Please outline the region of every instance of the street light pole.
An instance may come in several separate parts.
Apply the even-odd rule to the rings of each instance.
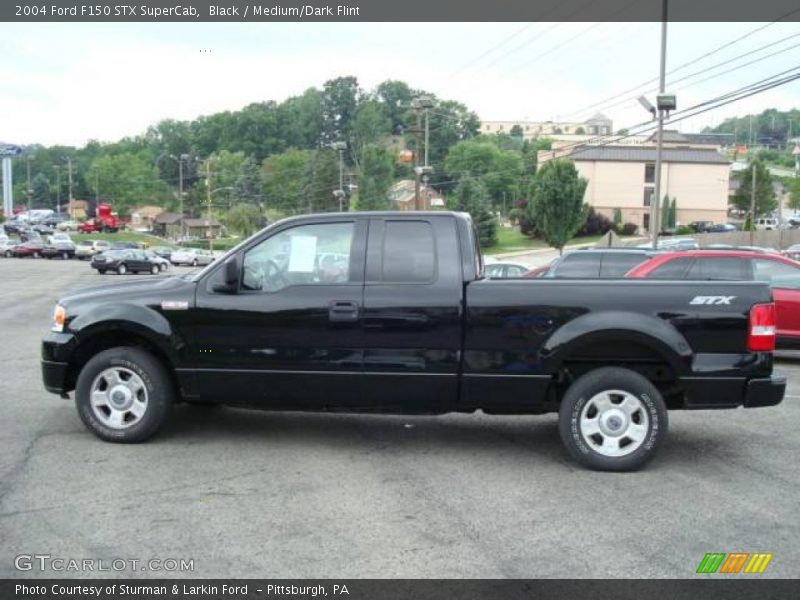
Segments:
[[[28,154],[26,158],[27,164],[27,202],[29,210],[33,208],[32,201],[32,195],[33,193],[31,181],[31,164],[32,156]]]
[[[660,228],[659,220],[660,214],[659,208],[661,199],[661,177],[663,142],[664,110],[658,105],[658,120],[655,174],[654,199],[651,205],[651,215],[652,245],[655,250],[658,245],[658,236]],[[660,63],[659,88],[659,95],[663,95],[665,91],[665,77],[666,63],[668,0],[662,0],[662,17]]]
[[[74,209],[71,213],[73,198],[73,189],[72,168],[72,164],[71,157],[67,157],[68,167],[68,211],[71,217],[73,217]]]
[[[61,173],[59,165],[53,165],[56,171],[57,177],[57,203],[56,210],[60,215],[61,209],[61,186],[60,173]]]
[[[338,189],[333,191],[333,195],[338,199],[339,205],[339,212],[343,212],[343,203],[345,195],[343,184],[343,152],[348,145],[342,141],[332,142],[330,147],[333,149],[338,151],[339,155],[339,185]]]

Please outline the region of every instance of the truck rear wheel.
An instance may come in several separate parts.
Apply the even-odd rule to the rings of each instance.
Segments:
[[[559,413],[559,428],[561,439],[571,457],[583,465],[596,470],[611,471],[631,471],[639,468],[651,458],[667,432],[667,410],[661,394],[651,382],[640,374],[624,368],[610,367],[593,370],[577,379],[568,389],[562,401]]]
[[[151,354],[141,349],[132,347],[117,347],[101,352],[88,361],[79,374],[76,387],[76,404],[80,418],[89,430],[101,439],[112,442],[133,443],[144,441],[154,435],[167,419],[173,403],[172,385],[164,366]]]

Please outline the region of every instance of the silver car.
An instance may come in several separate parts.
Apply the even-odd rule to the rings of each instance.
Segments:
[[[215,259],[209,250],[190,248],[186,248],[173,251],[170,257],[170,262],[174,265],[181,265],[202,266],[210,264]]]

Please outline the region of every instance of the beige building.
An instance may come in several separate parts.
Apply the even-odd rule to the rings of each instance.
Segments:
[[[611,134],[613,130],[613,121],[599,113],[591,118],[584,121],[530,121],[526,120],[514,121],[485,121],[481,123],[480,132],[484,134],[509,134],[516,125],[522,129],[524,139],[531,139],[542,136],[565,135],[583,135],[590,136]]]
[[[579,173],[588,180],[584,201],[611,219],[616,208],[621,209],[623,221],[637,224],[641,231],[650,231],[650,208],[654,197],[656,148],[652,145],[632,146],[579,146],[568,153],[539,152],[540,164],[553,158],[553,154],[567,156],[573,160]],[[663,148],[662,165],[661,194],[676,198],[677,224],[683,224],[703,220],[723,223],[727,218],[729,179],[729,162],[713,147],[699,145],[695,147],[667,147]]]

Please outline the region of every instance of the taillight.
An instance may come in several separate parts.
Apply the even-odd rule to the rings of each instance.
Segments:
[[[752,307],[750,311],[748,328],[747,347],[749,351],[758,352],[770,352],[775,350],[776,334],[775,306],[772,302],[768,304],[757,304]]]

